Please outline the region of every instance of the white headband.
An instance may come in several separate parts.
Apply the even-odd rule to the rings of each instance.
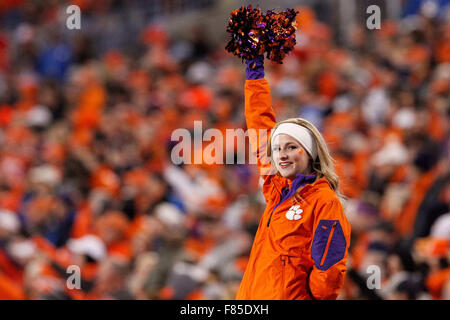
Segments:
[[[310,130],[302,126],[292,123],[283,123],[278,126],[275,131],[272,135],[271,141],[271,145],[273,145],[275,137],[280,134],[286,134],[292,137],[298,141],[304,148],[312,158],[314,161],[317,156],[317,148],[315,140]]]

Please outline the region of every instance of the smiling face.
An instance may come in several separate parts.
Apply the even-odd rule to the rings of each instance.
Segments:
[[[290,179],[294,179],[297,174],[311,174],[310,157],[306,151],[298,141],[292,137],[286,134],[279,134],[274,139],[272,146],[272,159],[278,172],[284,177]]]

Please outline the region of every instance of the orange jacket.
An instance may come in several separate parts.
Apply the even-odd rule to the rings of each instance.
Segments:
[[[300,200],[293,196],[279,204],[283,187],[290,186],[289,180],[277,174],[267,174],[271,170],[263,163],[257,163],[263,181],[263,192],[266,202],[266,208],[263,214],[256,234],[247,266],[236,299],[254,300],[291,299],[336,299],[343,282],[346,270],[346,262],[350,238],[350,227],[340,202],[325,178],[319,178],[314,183],[305,185],[300,191]],[[246,80],[245,91],[245,113],[248,129],[263,129],[270,130],[276,123],[270,100],[270,89],[266,79]],[[255,139],[249,135],[252,151],[257,152],[256,158],[260,160],[265,153],[265,143],[261,143],[258,149]]]

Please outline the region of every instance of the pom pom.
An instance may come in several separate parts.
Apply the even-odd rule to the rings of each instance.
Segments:
[[[242,7],[233,11],[231,15],[227,29],[227,32],[231,34],[231,39],[226,46],[226,50],[241,58],[250,60],[263,53],[264,51],[264,47],[262,41],[260,40],[266,26],[261,10],[258,8],[254,8],[250,5],[247,7]]]
[[[296,29],[296,18],[297,12],[293,9],[288,9],[285,11],[277,14],[269,10],[265,15],[268,27],[266,33],[267,40],[265,44],[265,50],[267,53],[267,58],[272,61],[281,64],[286,55],[291,52],[296,43],[295,35]]]
[[[231,15],[227,29],[227,32],[231,34],[231,39],[226,46],[226,50],[241,58],[248,60],[254,59],[257,56],[266,53],[266,57],[272,61],[281,64],[285,56],[290,53],[296,43],[295,35],[296,29],[296,15],[299,13],[293,9],[287,9],[280,13],[276,13],[271,10],[267,10],[266,14],[262,14],[259,8],[254,8],[250,5],[247,7],[242,7],[233,11]]]

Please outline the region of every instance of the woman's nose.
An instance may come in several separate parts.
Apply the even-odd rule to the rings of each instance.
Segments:
[[[280,149],[280,159],[287,159],[288,157],[288,156],[286,151],[282,149],[281,151]]]

